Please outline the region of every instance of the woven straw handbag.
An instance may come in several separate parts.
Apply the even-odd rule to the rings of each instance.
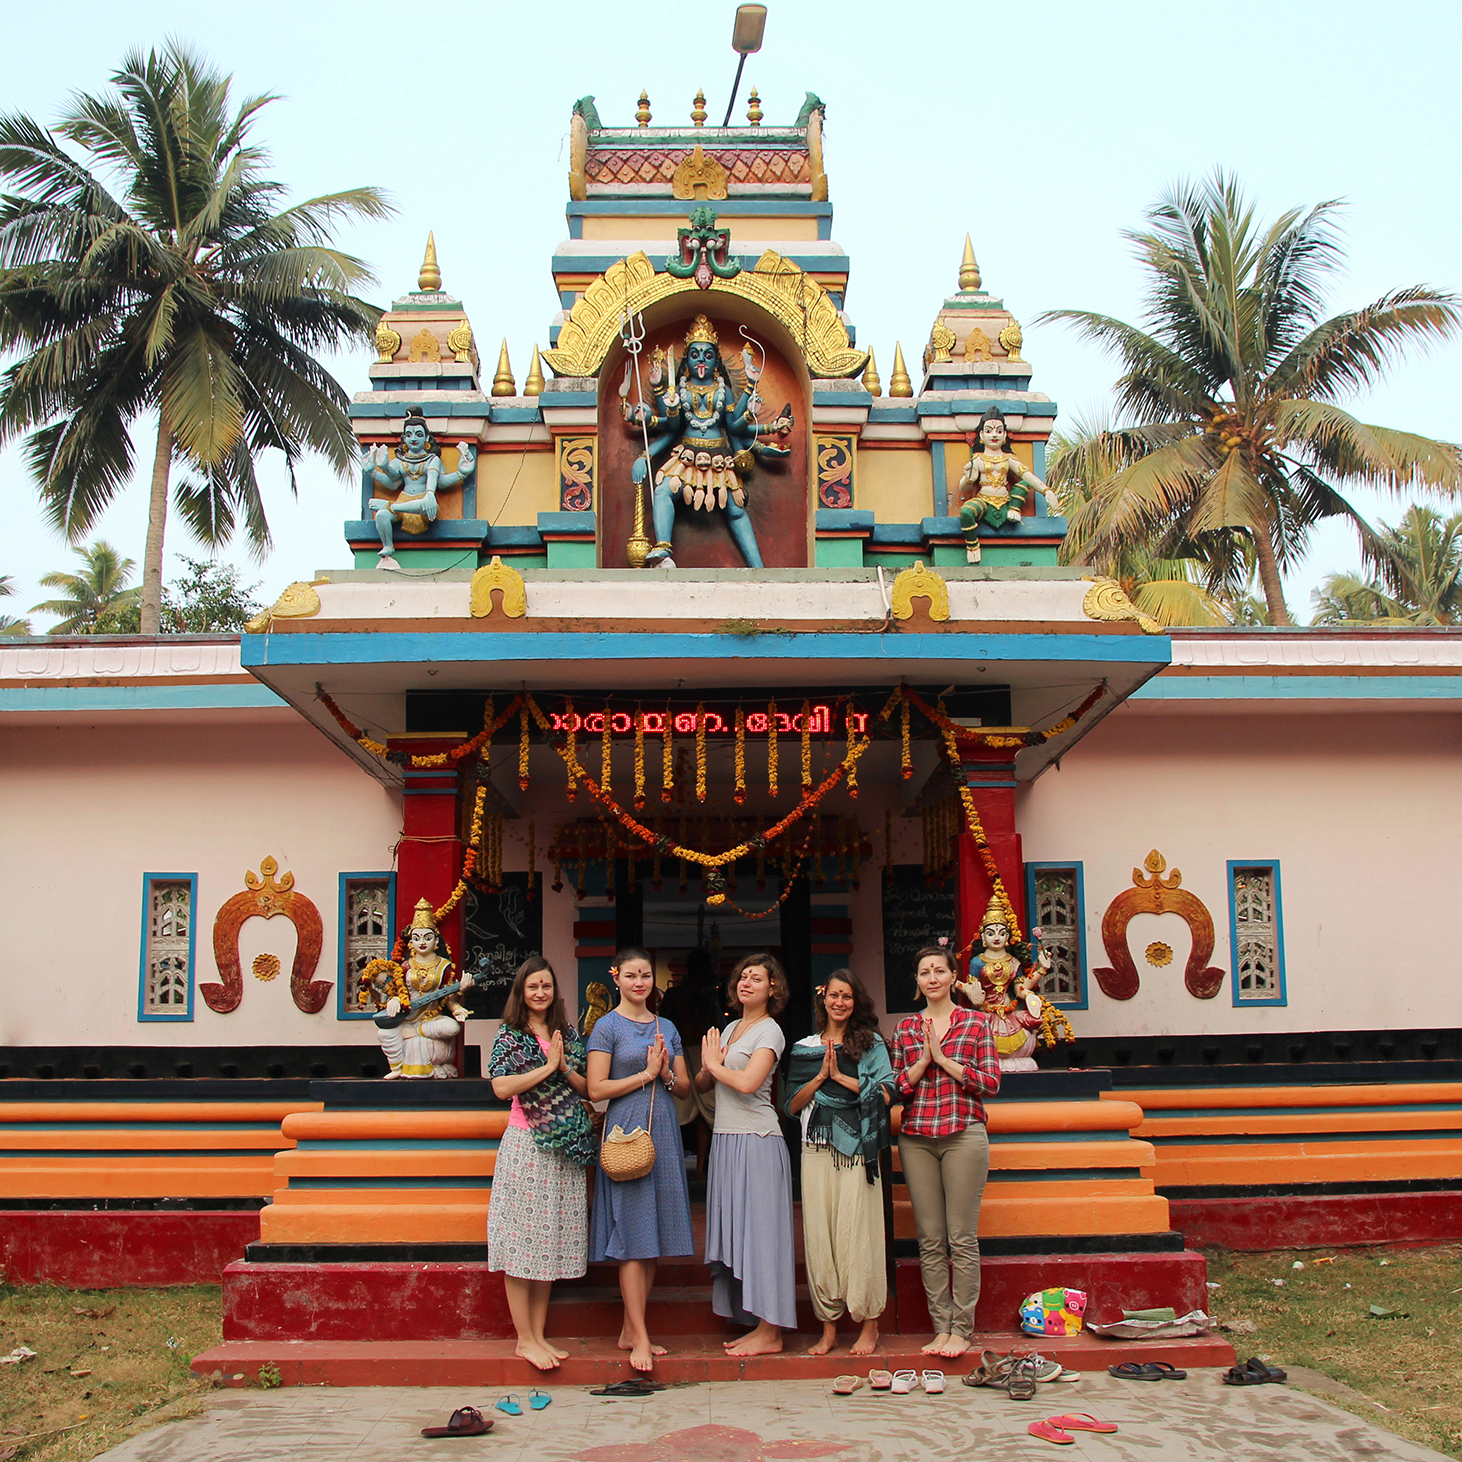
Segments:
[[[618,1182],[634,1181],[647,1176],[653,1169],[656,1159],[656,1150],[651,1131],[639,1126],[627,1134],[620,1125],[615,1125],[602,1139],[600,1161],[604,1171],[611,1180]],[[648,1120],[652,1128],[656,1089],[661,1083],[657,1076],[652,1083]],[[656,1035],[659,1036],[658,1018],[656,1024]]]

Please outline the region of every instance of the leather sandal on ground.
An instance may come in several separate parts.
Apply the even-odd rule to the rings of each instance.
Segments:
[[[1221,1378],[1225,1384],[1243,1386],[1286,1382],[1288,1374],[1281,1369],[1270,1367],[1256,1357],[1228,1369]]]
[[[1031,1400],[1036,1395],[1039,1364],[1034,1357],[1024,1357],[1017,1360],[1005,1384],[1005,1388],[1012,1400]]]
[[[461,1407],[453,1412],[447,1425],[421,1428],[421,1436],[429,1438],[437,1438],[453,1436],[476,1436],[483,1435],[491,1431],[493,1422],[483,1417],[477,1409],[472,1407]]]
[[[635,1377],[629,1377],[602,1387],[590,1389],[589,1395],[616,1398],[641,1398],[648,1397],[658,1388],[656,1383],[648,1382]]]

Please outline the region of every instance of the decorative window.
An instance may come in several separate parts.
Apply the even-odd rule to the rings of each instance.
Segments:
[[[365,1018],[375,1013],[371,1010],[363,1010],[359,1003],[361,972],[372,959],[389,957],[394,937],[394,876],[387,873],[341,874],[340,883],[340,961],[337,1014],[339,1018]]]
[[[1283,955],[1281,894],[1278,862],[1228,862],[1234,1005],[1283,1005],[1287,1003]]]
[[[1087,1007],[1084,926],[1084,897],[1081,863],[1056,864],[1035,863],[1027,865],[1027,901],[1031,926],[1041,928],[1041,945],[1052,959],[1052,969],[1042,980],[1041,991],[1054,1005],[1083,1009]]]
[[[193,1020],[194,911],[196,903],[197,879],[195,874],[145,874],[143,888],[143,918],[138,1020]]]

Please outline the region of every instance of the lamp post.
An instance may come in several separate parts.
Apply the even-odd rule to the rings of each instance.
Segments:
[[[742,4],[737,7],[733,32],[732,45],[739,57],[733,88],[723,123],[723,129],[728,126],[738,91],[746,56],[759,50],[762,44],[767,8],[762,4]]]

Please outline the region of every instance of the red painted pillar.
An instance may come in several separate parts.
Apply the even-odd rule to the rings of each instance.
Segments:
[[[455,767],[404,770],[402,840],[397,853],[397,930],[408,929],[417,901],[425,896],[435,909],[445,902],[460,877],[463,853],[458,820],[458,774]],[[460,975],[462,948],[462,908],[460,903],[443,921],[441,931]],[[440,743],[412,740],[407,746],[393,747],[417,755],[432,754],[456,744],[452,739]]]
[[[1029,935],[1024,901],[1025,885],[1021,840],[1015,826],[1015,778],[1013,752],[979,747],[962,751],[960,771],[973,796],[987,842],[1024,937]],[[958,935],[961,949],[975,939],[994,888],[973,838],[966,830],[958,838]]]

